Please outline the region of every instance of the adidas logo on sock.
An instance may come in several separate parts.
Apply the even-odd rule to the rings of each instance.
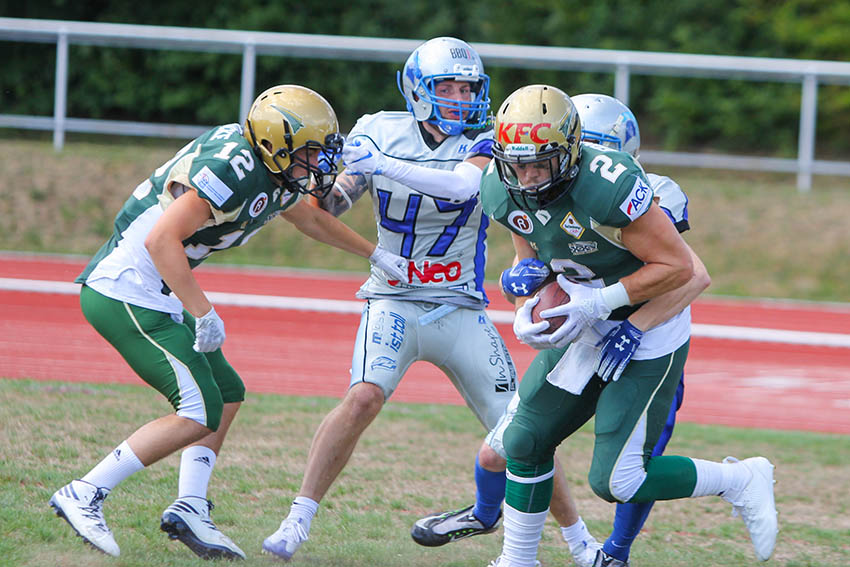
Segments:
[[[117,448],[113,451],[114,457],[115,455],[116,460],[120,460],[121,452],[121,450]]]
[[[211,466],[209,457],[205,456],[202,456],[195,458],[194,461],[202,462],[208,466]]]

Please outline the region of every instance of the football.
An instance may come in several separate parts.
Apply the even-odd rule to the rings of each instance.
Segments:
[[[538,302],[532,309],[531,315],[532,321],[536,323],[545,319],[540,316],[540,312],[555,306],[568,303],[570,299],[568,295],[560,286],[556,280],[545,285],[539,290],[535,296],[541,298]],[[566,316],[547,318],[550,324],[549,328],[544,330],[542,334],[548,334],[553,332],[563,325],[566,320]]]

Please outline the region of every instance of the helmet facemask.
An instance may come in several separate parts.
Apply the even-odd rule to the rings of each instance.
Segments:
[[[577,166],[570,167],[570,150],[564,146],[554,145],[536,152],[527,146],[524,150],[520,144],[509,144],[504,149],[497,143],[493,149],[495,163],[500,179],[514,203],[523,210],[532,211],[543,209],[551,205],[568,192],[569,183],[577,173]]]
[[[338,174],[338,167],[342,152],[343,140],[341,134],[336,133],[325,136],[324,144],[314,140],[308,140],[301,146],[291,151],[285,148],[280,148],[276,153],[272,154],[272,159],[280,173],[272,173],[282,186],[294,191],[314,196],[318,199],[324,198],[331,190]]]

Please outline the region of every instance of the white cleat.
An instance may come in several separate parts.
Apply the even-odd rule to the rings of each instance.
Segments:
[[[760,561],[767,561],[772,554],[775,546],[778,529],[777,518],[774,495],[774,467],[769,460],[763,457],[754,457],[739,461],[733,457],[726,457],[723,462],[727,464],[737,463],[745,467],[753,474],[747,485],[736,494],[725,493],[722,498],[733,505],[733,516],[740,515],[749,531],[751,540],[757,557]]]
[[[571,546],[570,550],[577,567],[594,567],[597,551],[602,549],[603,545],[591,536],[589,540],[583,541],[582,544],[574,549]]]
[[[308,540],[308,532],[300,522],[294,519],[287,518],[282,521],[278,530],[264,540],[262,547],[263,551],[288,561],[300,547],[302,543]]]
[[[174,501],[162,514],[160,529],[168,534],[170,539],[177,539],[191,549],[195,554],[204,559],[245,559],[246,555],[231,539],[220,531],[210,518],[210,512],[214,507],[210,501],[204,498],[196,497],[182,497]]]
[[[102,509],[103,503],[110,491],[105,488],[99,488],[87,482],[75,480],[55,492],[48,502],[58,516],[66,520],[80,537],[87,543],[99,551],[115,557],[119,556],[120,551],[111,531],[106,524]]]

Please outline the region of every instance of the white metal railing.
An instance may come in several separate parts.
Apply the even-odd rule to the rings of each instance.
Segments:
[[[32,19],[0,18],[0,40],[57,44],[56,79],[53,117],[0,114],[0,127],[52,130],[56,150],[63,148],[65,131],[188,138],[205,130],[209,126],[161,124],[71,118],[66,116],[68,53],[68,44],[243,54],[239,117],[243,121],[255,94],[256,55],[272,55],[293,57],[402,62],[422,41],[417,40],[135,25]],[[802,88],[797,159],[643,151],[640,159],[647,164],[656,164],[767,171],[796,172],[798,189],[810,191],[813,173],[850,177],[850,162],[815,160],[815,132],[818,84],[850,85],[850,63],[826,61],[724,56],[476,43],[475,47],[488,65],[524,68],[611,72],[615,75],[615,96],[628,104],[631,74],[701,77],[801,83]]]

